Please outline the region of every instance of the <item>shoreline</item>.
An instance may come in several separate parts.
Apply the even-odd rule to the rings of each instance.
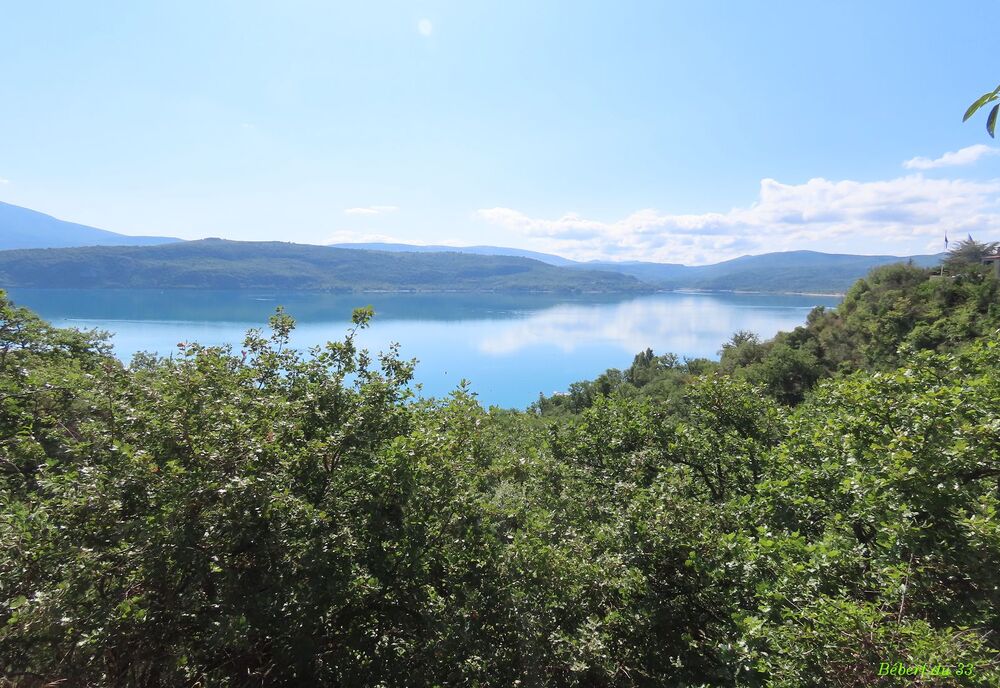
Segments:
[[[713,295],[718,294],[774,295],[835,297],[843,298],[847,292],[772,291],[683,288],[616,291],[581,291],[500,289],[489,290],[437,289],[380,289],[344,291],[338,290],[290,288],[274,286],[231,287],[177,286],[168,287],[152,286],[146,287],[124,286],[98,287],[63,287],[8,285],[0,285],[0,290],[23,289],[53,291],[62,290],[85,291],[177,291],[181,292],[200,291],[239,292],[271,292],[276,291],[307,294],[319,294],[344,296],[374,294],[395,295],[430,295],[439,294],[533,296],[611,296],[634,297],[668,293]]]
[[[789,291],[765,291],[743,290],[724,290],[720,289],[716,290],[690,289],[680,288],[679,289],[661,290],[665,292],[704,294],[729,294],[784,295],[812,296],[835,297],[843,298],[847,292],[811,292]]]

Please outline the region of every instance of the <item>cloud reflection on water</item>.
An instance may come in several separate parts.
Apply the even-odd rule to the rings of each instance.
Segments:
[[[613,345],[625,352],[633,353],[655,345],[658,351],[696,352],[700,355],[713,355],[734,332],[741,329],[751,330],[765,337],[803,322],[812,305],[803,305],[795,301],[783,304],[774,302],[762,304],[747,300],[742,302],[703,294],[671,294],[645,297],[615,304],[563,304],[530,314],[521,319],[501,321],[502,326],[477,342],[480,353],[492,356],[508,356],[531,348],[552,347],[569,354],[587,345]]]

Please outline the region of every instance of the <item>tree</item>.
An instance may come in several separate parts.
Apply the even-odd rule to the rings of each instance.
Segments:
[[[723,344],[719,352],[723,368],[728,371],[740,367],[744,367],[760,360],[764,354],[764,348],[760,339],[756,333],[746,330],[740,330],[733,334],[729,341]]]
[[[965,240],[960,241],[955,247],[950,250],[948,255],[945,259],[945,265],[950,268],[964,267],[970,265],[979,265],[985,257],[996,255],[1000,246],[1000,242],[977,242],[970,236]]]

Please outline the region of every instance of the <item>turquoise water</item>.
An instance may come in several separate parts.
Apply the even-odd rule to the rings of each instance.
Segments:
[[[137,350],[169,355],[177,351],[177,343],[195,341],[209,345],[230,343],[238,348],[246,329],[262,326],[279,304],[298,320],[292,341],[299,349],[341,338],[349,327],[353,307],[373,305],[376,316],[370,328],[359,335],[360,344],[376,352],[397,341],[405,358],[418,358],[416,378],[425,396],[445,396],[465,377],[483,404],[522,408],[544,394],[565,390],[571,382],[594,377],[609,367],[627,367],[636,353],[649,347],[657,353],[673,352],[683,357],[716,357],[721,345],[737,329],[751,330],[765,338],[803,323],[812,307],[837,305],[839,297],[789,295],[666,293],[637,297],[450,294],[384,294],[334,295],[300,292],[235,292],[191,290],[71,290],[14,288],[7,291],[17,304],[29,307],[57,326],[111,331],[116,354],[127,361]]]

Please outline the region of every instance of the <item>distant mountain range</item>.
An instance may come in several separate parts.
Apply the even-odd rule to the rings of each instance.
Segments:
[[[481,245],[465,247],[411,245],[395,243],[348,243],[320,246],[274,242],[238,242],[213,239],[187,242],[167,237],[129,236],[68,222],[21,207],[0,203],[0,286],[268,288],[346,291],[386,290],[390,291],[591,292],[630,292],[677,288],[681,290],[842,293],[876,266],[908,261],[924,267],[937,265],[942,255],[911,256],[830,254],[804,250],[745,256],[711,265],[687,266],[677,263],[574,261],[555,255],[519,249]]]
[[[180,241],[175,238],[151,236],[130,236],[64,221],[42,213],[22,207],[0,202],[0,250],[11,249],[50,248],[109,245],[152,245]]]
[[[877,266],[910,261],[923,268],[938,264],[943,254],[910,256],[833,254],[804,250],[749,255],[705,266],[691,266],[675,263],[589,261],[581,262],[550,254],[492,246],[453,247],[449,246],[424,246],[390,243],[336,244],[341,247],[394,252],[431,252],[444,251],[458,253],[522,256],[532,258],[549,264],[576,270],[598,270],[628,275],[660,289],[695,289],[713,291],[742,291],[843,293],[858,279]]]
[[[584,263],[588,269],[609,270],[632,276],[663,289],[695,289],[717,291],[737,291],[843,293],[856,281],[877,266],[910,261],[921,267],[929,267],[939,263],[941,255],[917,255],[904,257],[887,255],[865,256],[846,254],[830,254],[805,250],[800,250],[741,257],[710,265],[694,266],[648,263],[627,264],[603,262]]]

